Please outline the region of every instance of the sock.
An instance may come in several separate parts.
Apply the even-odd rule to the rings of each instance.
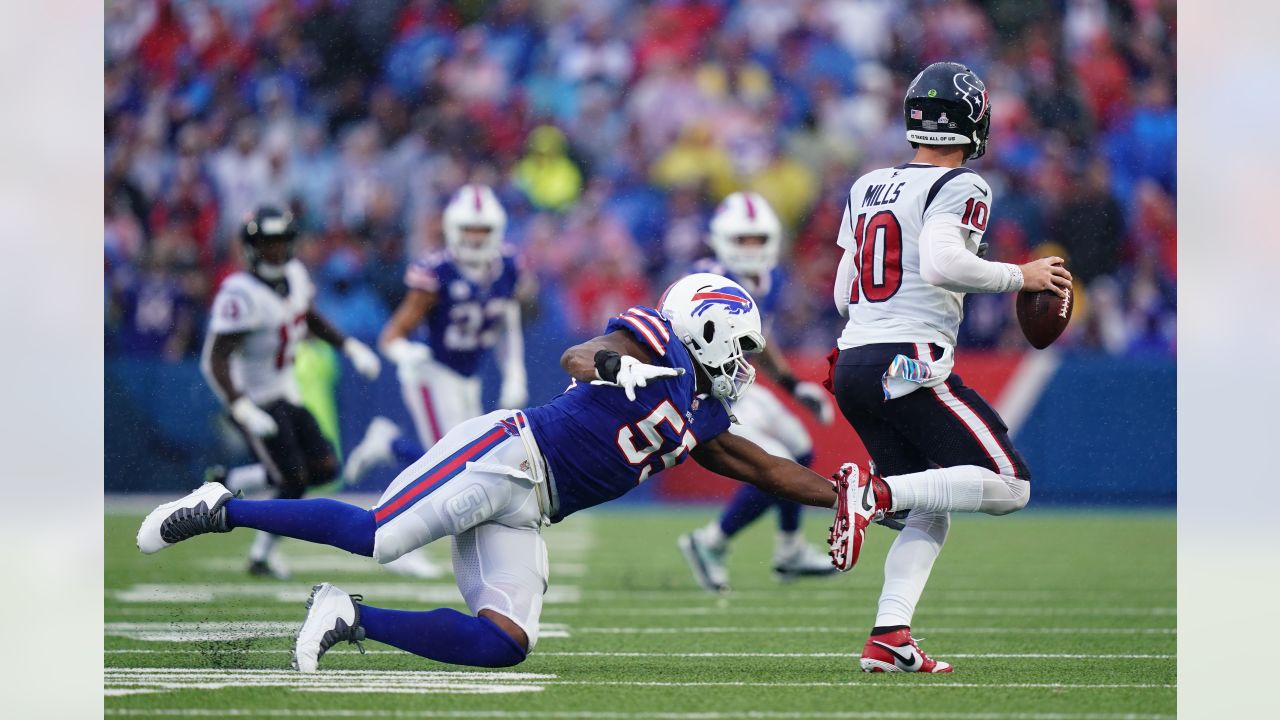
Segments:
[[[225,505],[229,527],[253,528],[275,534],[321,544],[331,545],[355,554],[372,557],[376,526],[372,512],[356,506],[325,498],[318,499],[254,500],[229,499]]]
[[[1002,475],[981,466],[965,465],[882,478],[891,493],[893,511],[902,510],[981,512],[994,515],[1003,515],[1020,509],[1026,505],[1030,494],[1030,483],[1015,477]]]
[[[452,609],[445,608],[428,611],[413,611],[393,610],[361,605],[360,610],[360,621],[369,639],[375,640],[423,657],[451,664],[487,667],[508,667],[522,662],[527,654],[523,648],[488,618],[467,615]]]
[[[906,520],[905,527],[894,541],[885,559],[884,570],[885,579],[879,602],[875,624],[879,627],[900,625],[909,627],[917,604],[929,577],[934,563],[945,541],[949,527],[949,513],[913,511]]]
[[[230,468],[223,483],[226,488],[234,494],[238,492],[249,493],[265,488],[268,484],[268,475],[265,467],[262,463]]]
[[[393,440],[391,446],[393,456],[399,466],[406,467],[421,458],[427,452],[416,438],[411,438],[403,435]]]
[[[891,626],[879,626],[873,627],[870,634],[873,636],[877,636],[893,632],[904,629],[909,629],[909,626],[905,625],[893,625]]]
[[[802,510],[801,504],[790,500],[776,499],[775,501],[778,509],[779,523],[779,530],[784,533],[793,533],[799,530]]]
[[[735,494],[729,504],[721,514],[719,526],[726,538],[730,538],[755,520],[776,502],[777,498],[753,486],[744,484]]]
[[[266,561],[280,538],[276,535],[263,531],[259,531],[256,536],[249,553],[249,559],[252,561]]]

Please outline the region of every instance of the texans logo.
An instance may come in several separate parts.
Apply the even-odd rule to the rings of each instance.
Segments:
[[[970,72],[956,73],[953,79],[953,84],[962,95],[962,99],[969,107],[968,118],[974,122],[980,121],[988,108],[987,91],[983,83]]]
[[[693,316],[699,316],[712,307],[718,305],[725,306],[730,314],[736,315],[745,313],[751,310],[754,304],[751,298],[743,291],[735,287],[725,287],[720,289],[699,291],[692,296],[692,301],[699,303],[692,312]]]

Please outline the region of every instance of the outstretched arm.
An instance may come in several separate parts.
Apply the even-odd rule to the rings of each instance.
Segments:
[[[373,380],[380,374],[381,364],[376,353],[360,341],[343,333],[326,318],[312,308],[307,311],[306,319],[309,331],[317,337],[343,352],[352,362],[357,371],[367,379]]]
[[[339,330],[326,318],[312,308],[307,311],[306,320],[308,328],[312,334],[334,347],[341,349],[346,339],[346,335]]]
[[[575,379],[581,382],[588,382],[604,378],[597,371],[597,355],[603,351],[615,353],[619,356],[629,356],[642,363],[648,363],[651,359],[650,353],[626,331],[616,330],[608,334],[596,337],[569,348],[563,353],[560,362],[563,369]]]
[[[766,453],[762,448],[746,439],[728,432],[723,433],[695,447],[691,456],[702,466],[721,475],[752,484],[765,491],[793,501],[818,507],[831,508],[835,505],[836,494],[831,481],[792,461]]]

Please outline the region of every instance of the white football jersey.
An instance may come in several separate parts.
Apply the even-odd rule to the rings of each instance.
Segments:
[[[837,343],[841,349],[876,343],[945,343],[954,346],[962,317],[964,293],[955,292],[927,283],[920,275],[920,234],[926,220],[941,213],[956,215],[968,250],[976,253],[989,219],[992,196],[990,188],[981,176],[967,167],[952,168],[912,163],[876,170],[859,178],[852,186],[837,241],[839,246],[853,254],[857,270],[847,299],[848,321]]]
[[[202,369],[217,393],[209,371],[209,358],[214,335],[248,333],[243,344],[230,358],[231,376],[236,388],[259,406],[281,399],[296,403],[300,401],[293,370],[294,350],[307,333],[306,316],[311,306],[315,291],[307,270],[299,260],[293,259],[285,265],[285,275],[289,288],[287,296],[282,297],[263,281],[247,272],[236,272],[224,280],[214,300],[204,346]]]

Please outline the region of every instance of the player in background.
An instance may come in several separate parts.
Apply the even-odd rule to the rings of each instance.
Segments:
[[[839,516],[831,537],[834,562],[844,570],[856,563],[867,524],[888,514],[911,510],[884,563],[885,580],[873,629],[859,661],[863,671],[951,672],[951,666],[925,656],[911,636],[912,615],[949,530],[949,512],[1011,513],[1024,507],[1030,496],[1030,472],[1010,440],[1004,422],[986,402],[951,371],[965,293],[1052,290],[1063,296],[1071,278],[1059,257],[1044,258],[1022,265],[984,261],[982,237],[990,217],[993,196],[987,181],[963,163],[984,155],[991,114],[985,86],[975,73],[960,64],[944,62],[928,66],[910,83],[904,102],[906,137],[916,152],[911,162],[870,172],[854,182],[836,243],[844,250],[834,290],[835,305],[848,320],[839,341],[832,379],[838,405],[869,451],[874,469],[842,468],[849,491],[846,523]]]
[[[242,250],[248,269],[226,277],[214,298],[200,365],[207,382],[226,407],[259,463],[230,470],[225,482],[237,491],[272,486],[278,498],[301,498],[308,487],[334,480],[339,470],[337,456],[311,413],[302,406],[294,372],[294,352],[308,332],[342,351],[360,374],[372,381],[382,368],[376,353],[358,340],[346,336],[313,308],[315,289],[304,265],[292,255],[297,231],[290,213],[268,206],[260,207],[241,229]],[[278,537],[262,531],[250,548],[249,573],[284,578],[289,575],[274,551]]]
[[[527,378],[524,360],[521,313],[516,291],[521,282],[514,250],[502,244],[507,215],[491,189],[482,185],[465,185],[454,195],[442,214],[445,249],[412,264],[405,273],[408,293],[384,328],[379,341],[381,351],[396,364],[403,397],[415,425],[417,441],[404,437],[390,419],[374,418],[364,439],[349,455],[344,474],[348,482],[356,482],[370,467],[396,459],[405,466],[419,458],[452,428],[481,414],[481,383],[477,374],[485,354],[495,349],[502,376],[499,405],[504,408],[520,408],[527,402]],[[425,324],[426,343],[413,341],[414,333]]]
[[[730,539],[773,507],[778,509],[778,529],[772,562],[775,577],[784,580],[807,576],[827,576],[837,572],[827,554],[806,543],[800,533],[801,504],[771,495],[750,484],[741,486],[716,520],[678,538],[678,544],[700,586],[709,591],[721,593],[730,591],[727,561]],[[736,192],[723,199],[710,223],[708,242],[716,256],[696,262],[692,271],[722,274],[743,286],[758,302],[767,341],[771,336],[769,329],[784,278],[778,263],[782,240],[782,225],[766,200],[755,192]],[[812,463],[813,442],[802,422],[769,389],[754,383],[733,406],[737,421],[729,430],[751,441],[772,455],[790,458],[807,467]],[[812,412],[823,424],[831,424],[835,412],[826,392],[818,383],[796,381],[784,356],[773,342],[769,342],[753,363]]]
[[[472,616],[448,608],[414,612],[373,607],[326,582],[316,586],[294,648],[294,667],[313,672],[325,651],[339,641],[377,640],[433,660],[464,665],[498,667],[520,664],[537,643],[542,599],[548,583],[548,560],[540,526],[623,495],[653,474],[692,457],[710,470],[798,502],[829,508],[837,500],[831,482],[790,460],[769,455],[752,442],[730,432],[730,407],[752,383],[755,373],[745,356],[765,349],[758,310],[749,293],[725,277],[697,273],[675,282],[664,294],[658,309],[637,306],[608,321],[604,334],[566,350],[560,364],[573,379],[566,391],[545,405],[519,410],[501,410],[461,423],[398,476],[371,511],[329,499],[237,500],[220,484],[210,482],[184,498],[158,507],[142,523],[136,541],[141,552],[152,553],[198,534],[253,528],[334,546],[384,562],[446,536],[452,536],[455,577]]]

